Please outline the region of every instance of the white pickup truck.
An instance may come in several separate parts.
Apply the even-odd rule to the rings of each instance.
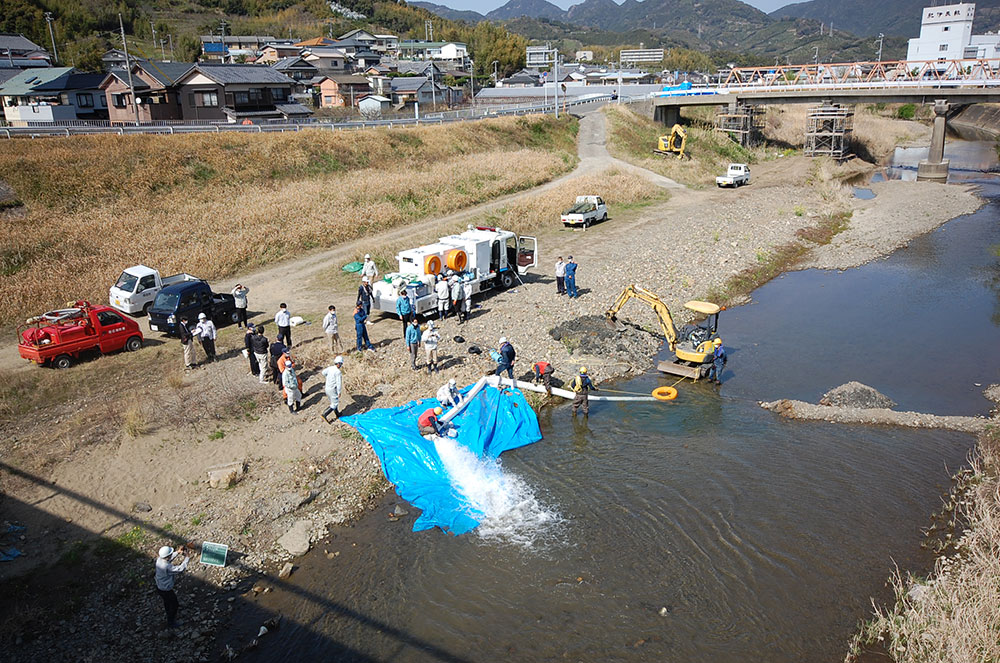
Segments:
[[[718,187],[736,187],[750,183],[750,169],[746,164],[732,163],[728,167],[726,175],[716,177],[716,183]]]
[[[561,221],[565,227],[580,227],[587,228],[594,222],[607,220],[607,209],[604,200],[599,196],[589,195],[591,196],[577,196],[574,206],[561,215]]]
[[[146,313],[160,290],[167,286],[187,281],[198,281],[198,278],[186,273],[182,273],[162,278],[157,270],[141,265],[126,268],[109,291],[109,305],[123,312],[133,315],[140,313]]]

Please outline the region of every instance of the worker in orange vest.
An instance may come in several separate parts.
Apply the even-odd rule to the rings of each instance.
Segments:
[[[421,414],[418,419],[418,428],[421,435],[441,434],[442,425],[437,418],[443,413],[442,407],[434,407],[428,409]]]
[[[541,380],[545,388],[548,396],[552,396],[551,387],[551,377],[554,372],[552,365],[546,361],[537,361],[532,366],[534,374],[533,384],[537,385]]]

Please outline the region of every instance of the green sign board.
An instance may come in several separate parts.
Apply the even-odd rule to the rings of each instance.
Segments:
[[[228,545],[205,541],[202,546],[201,563],[207,565],[225,567],[228,553]]]

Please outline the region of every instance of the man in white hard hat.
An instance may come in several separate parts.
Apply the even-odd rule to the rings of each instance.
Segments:
[[[216,358],[216,353],[215,342],[217,335],[217,331],[213,321],[203,312],[198,315],[199,322],[195,330],[196,334],[200,339],[208,361],[213,363]]]
[[[340,418],[339,405],[343,386],[341,369],[343,364],[343,357],[338,355],[335,358],[332,365],[322,370],[322,374],[326,377],[325,388],[325,393],[329,400],[330,406],[320,415],[327,423],[331,423],[327,417],[332,412],[338,420]]]
[[[365,254],[361,272],[362,277],[367,277],[372,284],[376,279],[379,273],[375,264],[371,258],[370,254]]]
[[[453,377],[439,389],[436,396],[441,405],[446,408],[452,408],[460,404],[462,400],[462,396],[459,390],[455,379]]]
[[[159,549],[157,559],[155,563],[155,581],[157,592],[162,598],[166,614],[168,627],[173,628],[180,623],[176,619],[178,608],[178,601],[174,590],[175,576],[185,571],[188,564],[189,558],[184,555],[185,548],[182,544],[176,551],[171,546],[164,546]],[[183,558],[180,564],[176,565],[172,562],[179,556]]]

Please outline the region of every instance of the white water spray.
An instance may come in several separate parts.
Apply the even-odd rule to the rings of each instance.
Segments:
[[[453,485],[466,499],[470,509],[484,514],[476,531],[483,539],[493,539],[528,547],[551,533],[551,529],[561,520],[558,514],[540,503],[527,483],[518,476],[504,473],[498,459],[480,458],[451,438],[435,437],[435,447]]]

